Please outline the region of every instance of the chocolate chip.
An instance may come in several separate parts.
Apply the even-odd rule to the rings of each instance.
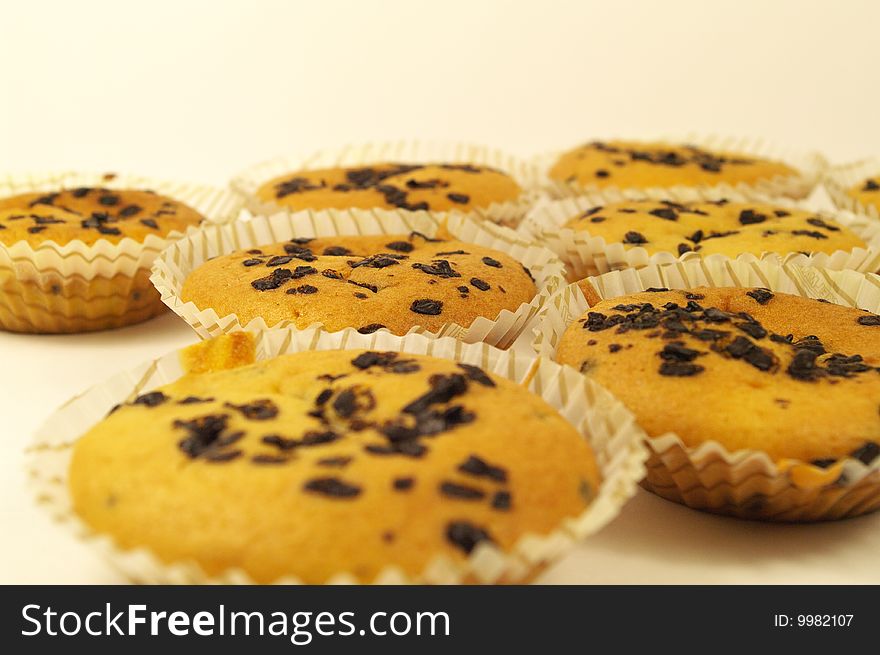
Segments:
[[[463,394],[467,391],[468,385],[465,377],[459,374],[452,374],[446,375],[438,374],[431,377],[429,381],[431,389],[404,407],[403,412],[409,414],[419,414],[427,410],[430,405],[444,403],[455,397]]]
[[[266,262],[266,267],[273,267],[278,266],[289,263],[294,257],[290,255],[286,255],[284,256],[275,256],[270,259]]]
[[[496,260],[490,257],[482,257],[482,261],[485,265],[496,268],[502,268],[502,264]]]
[[[493,540],[487,531],[467,521],[453,521],[448,524],[446,530],[446,536],[447,540],[467,554],[470,554],[478,544],[485,541],[492,542]]]
[[[490,285],[481,279],[477,278],[471,278],[470,284],[476,288],[482,291],[487,291],[491,288]]]
[[[82,187],[71,190],[71,195],[75,198],[80,198],[84,197],[90,193],[91,189],[85,187]]]
[[[663,349],[659,354],[661,358],[668,361],[687,362],[693,361],[695,358],[703,353],[697,350],[688,348],[684,346],[683,342],[675,341],[666,344]]]
[[[678,220],[678,214],[674,209],[667,207],[650,210],[652,211],[647,212],[652,215],[665,220],[674,221]]]
[[[264,291],[277,289],[283,284],[293,278],[293,272],[289,269],[281,268],[277,268],[268,276],[251,281],[252,287],[259,291]]]
[[[857,320],[857,323],[864,326],[880,326],[880,316],[871,314],[869,315],[860,316]]]
[[[386,247],[397,252],[408,253],[414,250],[414,246],[410,243],[406,241],[395,241],[390,243],[386,244]]]
[[[316,478],[308,481],[303,487],[305,491],[334,498],[352,498],[358,496],[361,492],[361,488],[356,485],[342,481],[338,478],[332,477],[327,477],[323,478]]]
[[[823,228],[829,231],[836,232],[840,231],[840,228],[834,225],[828,223],[821,219],[817,217],[807,219],[807,223],[816,227]]]
[[[464,371],[468,379],[476,382],[484,386],[491,387],[495,387],[496,385],[494,381],[479,367],[473,365],[462,363],[457,363],[458,367]]]
[[[136,215],[142,211],[142,207],[135,205],[129,205],[122,208],[118,213],[119,217],[127,218]],[[149,218],[144,220],[150,220]]]
[[[605,169],[597,169],[595,172],[595,176],[599,178],[606,178],[610,176],[610,173]]]
[[[183,405],[204,403],[216,400],[212,397],[203,398],[191,395],[177,402],[179,404]]]
[[[442,301],[429,299],[414,300],[410,307],[410,310],[416,313],[426,315],[441,315],[443,305]]]
[[[312,285],[302,285],[297,287],[288,289],[286,293],[291,295],[296,294],[303,294],[307,295],[316,293],[318,292],[318,288]]]
[[[875,442],[867,441],[864,445],[850,453],[850,456],[858,460],[867,465],[870,465],[880,454],[880,444]]]
[[[660,365],[659,373],[664,376],[683,377],[692,376],[698,374],[704,370],[702,366],[688,362],[672,361],[665,361]]]
[[[366,283],[354,281],[355,280],[346,280],[347,283],[358,287],[366,289],[374,293],[378,293],[378,287],[374,285]],[[366,298],[365,294],[363,297]],[[359,294],[355,294],[356,296]]]
[[[490,505],[495,509],[501,511],[506,511],[510,509],[512,503],[511,500],[511,494],[507,491],[499,491],[494,494]]]
[[[353,268],[364,267],[380,269],[400,264],[399,259],[402,256],[391,255],[383,253],[372,255],[356,262],[350,261],[347,263]]]
[[[145,219],[140,219],[140,223],[150,228],[155,229],[160,229],[157,223],[154,219],[148,218],[143,218]]]
[[[470,201],[470,197],[466,194],[454,193],[448,193],[447,198],[451,201],[458,204],[466,204]]]
[[[623,241],[624,243],[633,244],[643,244],[648,243],[647,239],[643,235],[638,232],[634,231],[630,231],[625,234]]]
[[[224,414],[208,415],[188,420],[175,420],[173,426],[184,429],[190,434],[178,443],[179,448],[188,456],[192,458],[216,454],[242,437],[245,433],[239,432],[224,434],[227,428],[228,415]],[[226,461],[216,458],[211,461]]]
[[[242,263],[243,266],[249,267],[261,264],[262,260],[254,258],[249,258],[251,259],[244,260]]]
[[[238,410],[247,420],[268,420],[277,416],[279,412],[278,407],[270,399],[259,399],[254,401],[240,405],[236,405],[228,402],[224,404],[227,408]]]
[[[440,259],[442,260],[434,260],[431,266],[430,265],[419,263],[414,263],[412,267],[425,273],[443,278],[448,278],[461,277],[460,273],[456,272],[451,266],[449,261]]]
[[[111,194],[100,196],[98,200],[101,205],[108,206],[114,206],[118,204],[120,200],[119,196]]]
[[[155,391],[139,395],[133,402],[133,404],[140,405],[144,405],[148,407],[154,407],[164,403],[168,400],[164,393],[160,391]]]
[[[817,231],[803,230],[792,230],[791,234],[796,235],[805,236],[820,240],[829,238],[825,234]]]
[[[401,477],[394,479],[392,485],[395,490],[400,491],[405,491],[411,489],[414,485],[415,480],[411,477]]]
[[[867,179],[864,186],[862,189],[864,191],[875,191],[880,190],[880,183],[872,179]]]
[[[739,216],[739,222],[743,225],[758,224],[764,222],[767,218],[765,214],[758,213],[751,209],[742,210]]]
[[[766,304],[770,300],[775,296],[768,289],[762,288],[757,288],[747,292],[746,295],[752,298],[757,302],[762,305]]]
[[[485,477],[498,482],[507,482],[507,472],[503,468],[492,465],[476,455],[471,455],[457,467],[459,471],[476,477]]]
[[[317,258],[310,249],[294,242],[284,244],[284,248],[285,252],[302,261],[311,262],[315,261]]]
[[[758,322],[741,322],[739,323],[734,323],[733,325],[755,339],[759,339],[763,338],[767,335],[767,331]]]
[[[440,483],[439,489],[440,493],[449,497],[466,500],[477,500],[481,499],[485,496],[484,492],[476,488],[447,481]]]
[[[385,329],[386,327],[385,325],[377,323],[373,323],[361,327],[356,330],[361,334],[371,334],[381,329]]]
[[[436,255],[439,256],[466,255],[469,254],[463,250],[454,250],[456,251],[451,251],[437,252]]]
[[[804,381],[812,381],[824,375],[824,370],[816,366],[817,353],[811,350],[805,349],[797,350],[791,362],[787,368],[787,373],[793,378]]]
[[[321,272],[321,275],[330,279],[336,279],[340,280],[344,277],[336,271],[332,269],[326,269]]]
[[[346,256],[352,254],[350,250],[344,247],[338,246],[331,246],[326,248],[325,248],[322,254],[325,256]]]

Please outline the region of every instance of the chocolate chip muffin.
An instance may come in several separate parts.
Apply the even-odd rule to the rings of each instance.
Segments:
[[[78,332],[112,328],[143,321],[162,312],[165,308],[149,281],[149,266],[156,253],[164,246],[164,241],[150,240],[151,236],[164,240],[172,232],[182,232],[204,220],[199,213],[182,203],[146,190],[81,187],[48,192],[26,193],[0,199],[0,311],[0,328],[19,332]]]
[[[304,170],[290,173],[268,181],[257,190],[259,200],[295,210],[336,208],[391,209],[443,211],[485,209],[494,203],[502,203],[517,200],[523,191],[514,179],[502,171],[490,167],[462,163],[414,164],[379,163],[369,166]]]
[[[740,183],[752,184],[760,180],[768,180],[775,177],[797,175],[796,171],[784,163],[738,153],[716,151],[692,145],[682,145],[658,142],[612,141],[593,141],[562,154],[549,170],[550,178],[558,182],[597,187],[642,188],[684,186],[714,186],[720,184],[736,185]]]
[[[846,193],[858,203],[863,206],[868,207],[873,207],[880,212],[880,176],[874,176],[866,179],[848,189]]]
[[[291,575],[307,583],[323,583],[344,571],[367,583],[391,565],[416,578],[438,555],[460,562],[485,542],[508,551],[523,535],[552,533],[565,518],[580,515],[594,497],[601,479],[591,449],[578,432],[549,405],[517,384],[466,364],[408,353],[361,351],[304,352],[219,371],[215,344],[238,338],[231,335],[198,345],[190,360],[202,361],[201,370],[119,406],[74,444],[69,481],[75,511],[94,531],[111,536],[122,549],[147,548],[165,562],[196,561],[209,576],[239,568],[260,584]]]
[[[631,409],[649,436],[656,437],[674,431],[689,448],[713,439],[732,451],[747,449],[762,451],[775,461],[790,460],[813,463],[817,467],[829,467],[842,458],[853,457],[869,465],[880,455],[880,317],[860,310],[759,288],[698,288],[687,290],[654,290],[600,301],[589,285],[583,285],[592,309],[567,329],[560,342],[556,357],[561,363],[570,364],[609,389]]]
[[[270,327],[283,322],[303,329],[316,322],[333,331],[352,327],[365,334],[385,328],[396,334],[404,334],[417,325],[435,333],[450,322],[467,327],[478,317],[495,318],[503,309],[514,310],[533,299],[538,291],[529,271],[507,254],[470,243],[440,239],[414,232],[408,235],[342,236],[311,239],[299,239],[217,257],[202,264],[185,279],[180,298],[202,309],[212,308],[220,317],[235,313],[242,326],[259,317]]]
[[[84,187],[49,193],[28,193],[0,199],[0,241],[9,245],[21,240],[34,244],[50,240],[62,245],[76,239],[90,245],[101,239],[117,243],[126,237],[141,242],[149,235],[163,237],[173,231],[185,232],[188,227],[197,225],[204,219],[199,213],[184,204],[167,197],[145,190],[126,190]]]
[[[593,207],[569,220],[564,227],[604,238],[607,243],[623,243],[626,248],[642,247],[651,255],[662,252],[670,252],[680,255],[694,251],[702,255],[719,254],[735,257],[743,253],[761,254],[767,252],[783,254],[795,252],[832,252],[866,246],[865,242],[847,228],[837,224],[834,220],[809,211],[782,207],[766,203],[732,202],[723,200],[684,203],[650,200],[628,201]]]

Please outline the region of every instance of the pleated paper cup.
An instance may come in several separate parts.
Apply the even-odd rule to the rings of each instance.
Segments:
[[[868,216],[874,218],[880,218],[880,209],[874,204],[864,204],[848,194],[848,190],[862,183],[868,178],[880,175],[880,159],[869,159],[844,165],[831,167],[827,170],[823,180],[823,184],[837,207],[854,213]]]
[[[668,187],[638,188],[644,192],[665,194],[668,198],[670,193],[691,194],[695,199],[710,198],[712,194],[738,192],[748,197],[755,195],[800,199],[807,197],[819,181],[828,163],[819,152],[801,152],[776,146],[761,139],[728,137],[717,135],[690,135],[682,136],[662,136],[655,140],[673,145],[687,144],[717,151],[726,151],[783,162],[796,171],[794,175],[780,175],[746,183],[687,186],[679,185]],[[551,179],[547,173],[565,151],[557,151],[552,153],[537,156],[532,161],[541,173],[541,186],[551,197],[560,198],[588,194],[606,195],[624,192],[629,189],[612,186],[585,185],[577,182],[567,182]],[[627,137],[616,137],[602,140],[633,140]]]
[[[510,175],[523,189],[523,193],[514,201],[492,203],[489,207],[475,208],[462,213],[514,228],[518,225],[538,195],[539,172],[534,165],[499,150],[482,145],[467,143],[402,140],[349,145],[341,148],[321,150],[308,156],[282,156],[258,164],[236,175],[230,182],[231,188],[242,197],[246,207],[256,214],[271,214],[285,208],[275,203],[262,201],[257,196],[257,190],[265,183],[274,178],[298,171],[338,167],[365,166],[382,163],[422,164],[441,163],[467,163],[495,168]]]
[[[150,267],[157,254],[171,242],[183,236],[181,232],[174,231],[163,237],[149,235],[142,242],[126,238],[117,243],[101,238],[92,245],[76,239],[63,244],[48,240],[35,245],[22,240],[11,244],[0,243],[0,329],[18,332],[43,333],[65,333],[101,330],[140,322],[165,311],[164,306],[149,281]],[[52,173],[8,175],[0,178],[0,197],[78,187],[101,187],[111,189],[149,189],[187,204],[212,222],[224,222],[237,214],[242,201],[229,191],[208,186],[158,180],[146,177],[110,174],[61,172]]]
[[[291,320],[269,326],[260,316],[245,324],[234,314],[221,316],[211,307],[199,307],[180,298],[186,277],[200,265],[212,257],[294,239],[354,235],[408,234],[414,230],[433,237],[440,230],[445,230],[455,239],[505,252],[528,268],[534,277],[538,292],[529,303],[523,303],[514,311],[504,309],[497,316],[478,317],[468,326],[448,323],[435,333],[417,325],[409,331],[430,336],[450,336],[466,342],[482,341],[504,349],[515,340],[551,294],[565,284],[562,264],[553,253],[532,243],[510,229],[462,215],[435,215],[424,211],[372,210],[307,210],[293,213],[281,212],[271,216],[251,216],[245,209],[240,220],[226,225],[203,228],[174,243],[156,259],[151,278],[163,301],[202,337],[207,338],[234,331],[296,327]],[[320,323],[306,327],[321,327]]]
[[[744,518],[774,521],[822,521],[853,517],[880,509],[880,457],[867,466],[857,459],[845,458],[825,470],[798,460],[773,461],[765,452],[747,449],[730,451],[720,442],[709,439],[697,447],[688,447],[677,434],[671,432],[647,438],[650,453],[643,487],[664,498],[696,509]],[[826,300],[833,303],[880,313],[880,276],[849,271],[834,271],[813,267],[802,267],[766,262],[727,261],[721,264],[702,261],[617,271],[582,281],[582,285],[603,300],[656,288],[687,289],[701,286],[718,287],[764,287],[776,292]],[[572,284],[559,292],[546,304],[532,337],[533,348],[543,356],[553,357],[565,329],[587,311],[589,304],[579,284]]]
[[[472,364],[520,384],[544,399],[580,432],[593,448],[603,478],[596,497],[585,511],[564,521],[549,534],[524,534],[509,552],[484,541],[462,562],[439,554],[416,576],[411,577],[395,566],[382,571],[373,582],[386,584],[411,583],[453,584],[462,583],[507,583],[527,581],[574,545],[611,521],[634,492],[644,473],[644,433],[637,427],[631,414],[602,387],[584,378],[573,369],[548,360],[496,349],[484,344],[466,344],[447,338],[433,340],[417,334],[400,337],[385,333],[362,335],[351,329],[330,334],[319,329],[299,331],[289,329],[252,333],[258,362],[285,354],[307,351],[368,349],[429,355]],[[68,471],[74,443],[92,426],[103,419],[114,405],[176,380],[184,373],[179,350],[118,375],[72,399],[56,411],[39,430],[28,452],[28,475],[39,504],[77,537],[91,544],[132,581],[144,583],[194,583],[253,584],[247,573],[237,569],[209,578],[194,561],[162,562],[147,549],[122,550],[108,536],[95,533],[74,514],[68,484]],[[359,580],[352,572],[340,571],[329,583],[354,583]],[[298,584],[296,577],[276,580],[281,584]]]
[[[551,201],[545,200],[535,205],[521,225],[520,231],[557,254],[565,265],[568,280],[573,281],[617,270],[703,260],[725,261],[731,258],[720,254],[703,256],[698,252],[677,253],[670,251],[649,254],[644,247],[635,247],[619,242],[607,242],[603,237],[594,235],[588,230],[575,230],[564,226],[566,222],[592,208],[615,202],[646,200],[683,202],[725,200],[736,202],[761,202],[793,210],[805,210],[835,222],[849,229],[865,242],[865,247],[836,251],[832,253],[780,253],[765,252],[758,254],[742,253],[740,257],[753,261],[764,261],[805,266],[815,266],[836,270],[854,270],[862,272],[877,272],[880,268],[880,221],[847,210],[817,211],[803,201],[766,197],[756,194],[748,197],[739,192],[714,189],[702,195],[689,189],[647,191],[635,190],[609,190],[602,194],[589,194]]]

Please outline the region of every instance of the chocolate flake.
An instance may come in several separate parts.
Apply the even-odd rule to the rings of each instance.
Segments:
[[[332,477],[325,477],[312,479],[305,483],[304,490],[308,492],[334,498],[352,498],[358,496],[361,492],[361,488],[356,485],[342,481],[338,478]]]
[[[503,468],[492,465],[476,455],[471,455],[457,467],[459,471],[476,477],[485,477],[500,483],[507,482],[507,472]]]
[[[486,541],[493,542],[492,538],[487,531],[467,521],[453,521],[448,524],[446,530],[446,536],[447,540],[460,549],[466,554],[470,554],[479,543]]]

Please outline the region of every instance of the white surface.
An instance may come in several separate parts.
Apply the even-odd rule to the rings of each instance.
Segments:
[[[876,116],[880,93],[874,72],[880,5],[870,0],[843,2],[807,1],[641,2],[421,0],[372,2],[154,1],[149,3],[0,1],[0,98],[0,169],[13,171],[62,168],[117,170],[220,184],[244,167],[277,154],[386,138],[459,139],[489,143],[523,156],[567,146],[594,136],[697,132],[760,136],[801,149],[820,149],[837,161],[880,155]],[[543,576],[542,581],[558,583],[880,582],[880,514],[828,525],[768,525],[699,514],[641,492],[614,523]],[[32,432],[54,406],[115,372],[195,340],[194,334],[173,315],[113,332],[58,337],[0,334],[3,383],[0,407],[0,504],[6,535],[0,543],[0,583],[113,583],[121,580],[34,507],[25,487],[21,454]]]

